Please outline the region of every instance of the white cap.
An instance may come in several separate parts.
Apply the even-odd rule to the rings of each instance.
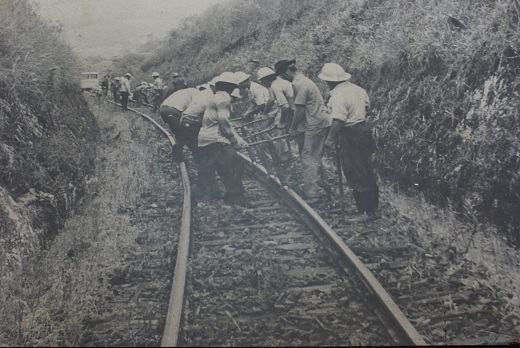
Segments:
[[[257,75],[258,80],[260,80],[265,77],[276,74],[273,70],[268,67],[263,67],[258,70]]]
[[[239,72],[235,72],[235,78],[238,84],[239,84],[245,81],[251,77],[252,76],[244,72],[240,71]]]
[[[211,80],[207,83],[211,86],[215,86],[215,84],[218,79],[219,75],[217,76],[216,76]]]
[[[158,77],[159,75],[159,73],[157,72],[153,72],[152,75],[152,77]]]
[[[337,82],[346,81],[350,79],[351,75],[345,72],[345,70],[339,65],[335,63],[326,63],[323,67],[321,73],[317,76],[321,79],[325,81]]]
[[[233,97],[237,98],[239,99],[243,97],[240,94],[240,90],[237,88],[235,88],[230,95]]]
[[[238,82],[237,81],[236,76],[234,73],[230,72],[224,72],[216,79],[215,83],[222,82],[238,85],[240,83]]]
[[[133,76],[129,73],[127,73],[123,76],[127,77],[131,77]]]

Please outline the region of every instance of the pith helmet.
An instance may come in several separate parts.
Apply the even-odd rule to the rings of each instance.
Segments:
[[[152,75],[152,77],[158,77],[159,75],[159,73],[157,72],[153,72]]]
[[[241,71],[233,73],[235,74],[236,83],[237,82],[239,84],[245,81],[251,77],[252,76],[244,72]]]
[[[276,74],[273,70],[268,67],[263,67],[258,70],[257,75],[258,80],[262,80],[261,79],[271,75],[275,75]]]
[[[211,86],[215,86],[216,81],[217,81],[219,76],[215,76],[215,77],[207,83]]]
[[[230,95],[233,97],[238,98],[238,99],[242,98],[240,94],[240,90],[237,88],[235,88]]]
[[[133,76],[129,73],[127,73],[123,76],[127,77],[131,77]]]
[[[337,82],[346,81],[350,79],[351,75],[345,72],[345,70],[339,65],[335,63],[326,63],[323,67],[321,73],[317,76],[321,79],[325,81]]]
[[[236,76],[234,73],[230,72],[224,72],[216,79],[215,83],[222,82],[228,83],[230,84],[237,85],[238,87],[239,82],[237,81]]]

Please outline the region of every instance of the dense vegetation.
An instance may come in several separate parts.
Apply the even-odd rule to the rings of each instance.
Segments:
[[[60,37],[60,28],[51,28],[44,24],[25,0],[1,0],[0,5],[0,275],[0,343],[6,335],[16,338],[16,333],[9,330],[13,320],[18,321],[23,299],[11,295],[20,293],[19,289],[23,286],[23,277],[29,266],[28,259],[37,255],[40,248],[46,248],[47,241],[54,236],[62,225],[71,207],[81,197],[87,174],[91,173],[95,153],[94,142],[97,133],[94,117],[89,111],[79,88],[79,82],[70,77],[79,75],[77,65],[71,50]]]
[[[519,9],[517,0],[490,1],[406,0],[394,2],[358,0],[283,0],[244,0],[213,7],[200,16],[187,19],[180,27],[172,31],[155,53],[133,69],[138,73],[160,71],[167,79],[173,71],[180,71],[192,85],[203,82],[225,70],[245,70],[251,72],[261,66],[273,66],[278,59],[296,58],[300,68],[318,83],[326,94],[326,87],[316,77],[323,64],[330,61],[339,63],[353,75],[352,81],[367,89],[372,100],[371,119],[374,123],[377,140],[379,174],[402,189],[423,192],[431,201],[444,205],[449,205],[476,224],[487,220],[496,223],[511,237],[520,235],[520,190],[519,83],[520,56]]]

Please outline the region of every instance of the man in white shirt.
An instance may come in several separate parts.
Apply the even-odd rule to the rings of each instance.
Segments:
[[[160,76],[159,73],[155,72],[152,74],[153,80],[154,78],[153,89],[154,94],[153,101],[153,107],[152,112],[157,112],[160,106],[161,100],[162,102],[163,91],[164,85],[162,79],[158,76]]]
[[[255,115],[259,113],[264,111],[266,104],[269,99],[269,91],[264,87],[257,83],[251,81],[251,76],[243,72],[236,72],[235,75],[240,87],[240,89],[246,92],[249,98],[249,104],[247,109],[242,116],[244,120],[251,121]]]
[[[180,126],[180,121],[183,113],[189,106],[193,98],[199,91],[195,88],[186,88],[175,92],[163,101],[160,107],[160,117],[167,123],[175,137],[176,143],[173,148],[173,160],[177,162],[183,162],[183,153],[182,155],[184,144],[182,134],[181,135],[182,129]]]
[[[128,109],[128,101],[130,93],[130,80],[132,76],[130,73],[126,73],[123,78],[121,82],[120,92],[121,96],[121,102],[123,111],[127,111]]]
[[[276,73],[283,78],[291,82],[293,86],[295,94],[295,111],[292,123],[289,129],[289,134],[295,137],[299,147],[302,164],[304,188],[304,195],[308,198],[317,198],[323,195],[320,191],[318,184],[318,179],[321,175],[322,161],[325,140],[329,131],[332,120],[330,116],[327,112],[323,98],[318,88],[314,82],[300,72],[295,64],[295,60],[282,60],[275,64]],[[321,183],[326,183],[322,179]]]
[[[350,82],[351,75],[345,72],[342,67],[334,63],[326,63],[318,77],[326,82],[331,90],[328,105],[328,111],[333,120],[330,132],[326,142],[326,146],[332,147],[334,142],[339,142],[339,154],[343,171],[348,183],[352,190],[360,216],[347,220],[351,222],[364,222],[379,218],[377,213],[379,198],[379,190],[377,184],[377,179],[372,161],[372,155],[374,151],[374,145],[371,128],[366,121],[366,109],[370,104],[368,95],[364,89]]]

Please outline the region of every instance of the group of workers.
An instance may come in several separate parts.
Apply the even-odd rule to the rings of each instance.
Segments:
[[[379,191],[372,159],[374,148],[371,128],[366,122],[366,111],[369,106],[369,98],[365,90],[350,81],[351,76],[338,64],[326,63],[317,77],[326,82],[330,90],[330,97],[326,105],[317,85],[299,70],[295,60],[280,60],[274,66],[274,70],[264,66],[257,71],[257,82],[252,81],[251,75],[244,72],[225,72],[197,88],[182,88],[169,95],[158,108],[161,118],[167,123],[175,137],[176,143],[173,150],[174,161],[183,161],[183,148],[185,144],[190,149],[198,171],[198,188],[203,195],[212,198],[223,198],[225,203],[232,205],[247,206],[242,181],[243,169],[237,151],[248,147],[248,143],[236,132],[232,120],[232,104],[246,95],[248,106],[241,118],[245,123],[256,118],[266,118],[272,128],[288,134],[298,146],[303,172],[303,193],[306,199],[314,199],[323,196],[323,188],[318,184],[322,171],[322,158],[325,147],[336,147],[342,170],[353,193],[359,214],[347,221],[352,222],[364,222],[378,218]],[[217,173],[226,189],[224,194],[220,191],[216,178]],[[122,84],[129,85],[130,74],[126,74]],[[155,82],[160,79],[154,72]],[[127,103],[122,99],[123,109]]]
[[[148,104],[153,103],[153,112],[157,112],[163,99],[164,92],[168,90],[157,72],[155,72],[151,75],[154,81],[150,83],[143,81],[131,91],[130,82],[132,76],[129,72],[122,77],[115,77],[111,82],[108,74],[100,81],[102,96],[106,101],[109,89],[112,94],[114,102],[121,104],[124,111],[128,110],[128,102],[131,96],[133,100],[137,102],[137,106],[142,106],[143,102]],[[185,84],[179,73],[172,73],[173,83],[173,91],[184,88]]]

